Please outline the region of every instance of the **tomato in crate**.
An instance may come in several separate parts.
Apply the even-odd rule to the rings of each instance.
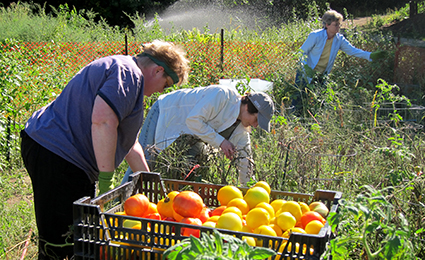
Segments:
[[[279,253],[271,259],[318,259],[323,252],[332,235],[330,227],[326,221],[323,227],[317,224],[310,229],[319,234],[308,234],[303,228],[306,222],[321,220],[316,214],[312,213],[305,219],[301,217],[307,212],[306,205],[311,205],[314,211],[320,214],[328,214],[323,208],[315,210],[322,202],[330,212],[336,212],[342,193],[336,191],[318,190],[313,194],[298,193],[272,190],[268,191],[264,183],[254,185],[261,200],[250,199],[251,206],[255,204],[254,209],[264,212],[264,215],[252,215],[254,220],[247,221],[247,216],[249,212],[240,200],[230,203],[233,199],[241,199],[240,194],[224,203],[241,210],[229,209],[226,214],[232,214],[232,220],[240,218],[243,229],[239,229],[239,221],[234,221],[235,225],[231,227],[220,224],[217,229],[217,222],[227,207],[221,204],[217,197],[219,190],[228,185],[217,185],[169,179],[161,179],[159,173],[139,172],[132,175],[129,182],[120,186],[109,192],[93,199],[86,197],[74,202],[74,249],[75,259],[99,259],[99,252],[111,254],[115,257],[130,255],[143,257],[139,259],[160,259],[165,250],[187,238],[187,230],[193,231],[197,234],[212,233],[215,227],[219,232],[232,235],[253,244],[266,246]],[[162,219],[130,216],[116,213],[124,211],[123,204],[126,199],[137,194],[144,194],[151,203],[155,203]],[[202,199],[183,199],[192,210],[190,214],[185,210],[176,208],[180,215],[172,207],[171,201],[184,191],[190,190]],[[189,218],[196,214],[200,220],[201,212],[206,208],[210,209],[209,218],[205,221],[206,225],[194,225],[178,222],[185,218],[182,214]],[[277,219],[280,213],[292,212],[296,221],[293,227],[284,231],[278,224]],[[264,224],[268,227],[256,226],[255,219],[264,217]],[[127,221],[140,221],[136,228],[126,227]],[[249,187],[240,187],[241,194],[246,195]],[[101,246],[108,248],[108,250],[100,250]],[[247,227],[248,223],[256,228]],[[272,208],[276,216],[271,213]],[[241,219],[239,213],[243,211]],[[231,230],[236,225],[235,229],[240,231]],[[205,213],[204,220],[208,217]],[[285,205],[289,201],[294,201]]]

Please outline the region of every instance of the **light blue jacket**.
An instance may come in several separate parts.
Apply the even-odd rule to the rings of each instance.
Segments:
[[[303,67],[307,64],[310,68],[314,69],[318,63],[323,50],[326,43],[327,37],[326,29],[320,29],[314,31],[310,33],[307,39],[301,47],[301,49],[303,52],[303,57],[301,60]],[[356,48],[341,34],[337,33],[334,37],[332,45],[330,54],[329,61],[326,68],[324,73],[327,74],[331,72],[335,60],[339,50],[341,50],[348,55],[353,56],[371,61],[370,56],[371,52],[364,51],[360,49]],[[310,83],[311,78],[308,78]]]

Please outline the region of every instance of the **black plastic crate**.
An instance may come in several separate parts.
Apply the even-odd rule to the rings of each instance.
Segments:
[[[205,232],[212,233],[213,228],[196,226],[175,222],[155,220],[114,214],[119,211],[123,211],[123,202],[129,197],[140,192],[146,195],[150,201],[156,203],[165,196],[167,192],[175,190],[192,190],[196,192],[204,199],[204,203],[209,207],[218,207],[219,203],[216,197],[218,190],[225,185],[217,185],[168,179],[161,179],[159,173],[138,172],[129,177],[131,181],[93,199],[85,197],[74,202],[74,251],[75,259],[102,259],[113,260],[129,259],[133,260],[142,259],[162,259],[162,254],[166,249],[188,237],[181,235],[181,228],[188,227]],[[318,235],[294,233],[287,239],[280,237],[276,237],[218,229],[222,233],[230,234],[240,238],[248,236],[263,240],[263,245],[267,245],[279,254],[271,259],[318,259],[325,250],[326,244],[331,237],[331,229],[327,222]],[[270,195],[272,200],[280,198],[289,200],[302,201],[308,203],[319,200],[324,202],[332,212],[336,212],[342,193],[337,191],[317,190],[314,195],[273,190]],[[125,220],[132,220],[139,221],[142,229],[134,229],[122,227]],[[295,243],[299,243],[299,251],[296,251]],[[284,251],[280,246],[287,241]],[[289,241],[294,246],[288,251]],[[240,188],[244,193],[249,188]],[[315,251],[309,251],[310,247]]]

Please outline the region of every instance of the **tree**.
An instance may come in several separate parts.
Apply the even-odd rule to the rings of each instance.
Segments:
[[[418,14],[418,2],[414,0],[413,0],[409,2],[410,9],[409,16],[410,18]]]
[[[42,0],[27,0],[22,1],[30,4],[34,3],[46,7],[46,12],[51,14],[53,8],[58,9],[60,5],[66,4],[71,8],[76,8],[76,10],[89,10],[98,14],[97,19],[104,18],[111,26],[120,26],[121,28],[132,27],[133,24],[127,15],[133,15],[137,13],[148,15],[152,15],[165,9],[177,0],[154,0],[156,1],[148,0],[48,0],[50,1]],[[7,7],[11,3],[17,1],[9,0],[2,0],[3,6]]]

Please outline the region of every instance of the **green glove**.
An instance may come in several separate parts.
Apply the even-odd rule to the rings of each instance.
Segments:
[[[374,51],[376,52],[372,52],[370,55],[370,59],[371,57],[372,61],[376,61],[382,59],[386,56],[387,52],[385,51]]]
[[[97,195],[100,195],[114,188],[112,181],[112,179],[114,174],[113,170],[112,172],[99,172],[98,180],[99,180],[98,184],[99,190],[99,194]]]

